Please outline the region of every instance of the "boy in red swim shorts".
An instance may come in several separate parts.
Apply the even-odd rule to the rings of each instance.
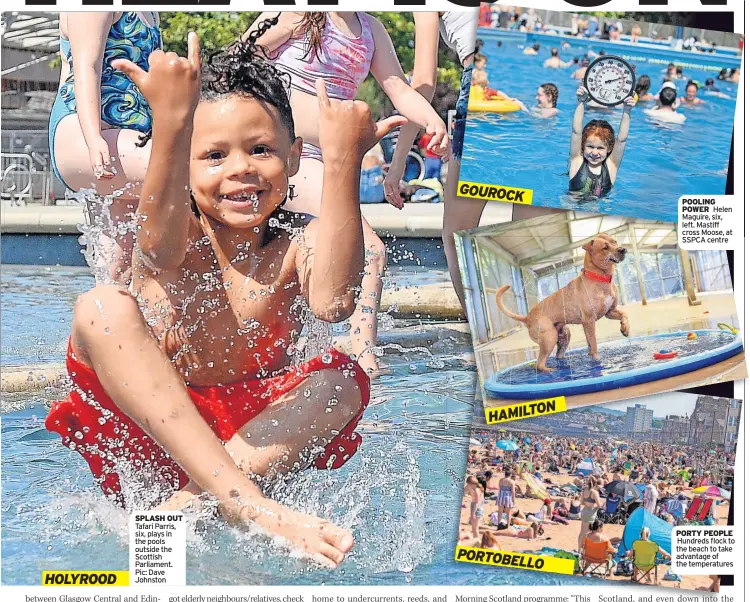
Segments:
[[[130,470],[179,491],[167,504],[171,508],[204,491],[218,499],[221,514],[231,523],[253,523],[330,566],[338,565],[354,544],[350,533],[314,516],[297,513],[264,497],[251,478],[315,466],[338,467],[354,454],[361,440],[354,430],[369,399],[369,381],[356,362],[333,350],[300,365],[293,365],[294,348],[307,314],[334,323],[352,314],[365,258],[358,195],[359,172],[364,153],[392,128],[405,122],[399,117],[374,125],[365,103],[331,101],[319,81],[320,138],[325,170],[321,216],[298,229],[282,206],[288,194],[288,180],[298,169],[302,140],[296,137],[285,83],[254,47],[254,38],[212,56],[201,69],[197,36],[190,34],[188,59],[159,51],[152,53],[148,73],[124,59],[114,63],[137,84],[153,110],[152,154],[138,207],[139,221],[130,290],[103,285],[81,296],[76,303],[67,365],[76,390],[52,408],[45,425],[83,455],[105,492],[124,502],[121,476]]]

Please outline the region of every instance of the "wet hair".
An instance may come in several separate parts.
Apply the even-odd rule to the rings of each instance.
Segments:
[[[602,528],[603,526],[603,522],[597,519],[590,525],[590,530],[591,532],[595,532]]]
[[[644,74],[639,77],[637,81],[635,89],[635,93],[640,96],[647,92],[651,85],[651,80],[649,76]]]
[[[551,55],[552,57],[556,57],[559,55],[559,51],[558,48],[552,48],[551,51]]]
[[[705,86],[709,87],[715,85],[715,80],[712,78],[707,78],[705,82]]]
[[[539,43],[534,43],[532,47],[535,51],[538,51],[540,48],[541,47]]]
[[[669,70],[671,68],[675,68],[675,64],[673,63],[669,63],[667,69]]]
[[[605,144],[608,150],[608,155],[613,151],[615,143],[615,133],[613,128],[606,120],[591,120],[584,128],[582,132],[581,144],[582,154],[588,137],[595,136],[601,139]],[[594,482],[594,488],[597,481],[590,477],[589,483]]]
[[[211,102],[234,96],[256,99],[275,108],[288,132],[291,143],[295,140],[295,129],[291,106],[289,101],[290,77],[280,71],[269,61],[264,48],[256,43],[261,36],[278,23],[280,13],[276,17],[264,20],[248,37],[215,52],[202,62],[201,79],[200,102]],[[153,135],[150,131],[139,138],[138,146],[143,147]]]
[[[577,65],[580,61],[580,57],[576,56],[573,60],[573,63]]]
[[[478,69],[474,69],[472,72],[472,78],[471,85],[485,87],[489,85],[488,77],[486,71]]]
[[[497,43],[497,47],[502,47],[503,43],[502,39],[501,41],[500,39]]]
[[[729,70],[726,68],[722,68],[719,73],[718,78],[719,80],[723,80],[727,78],[729,74]]]
[[[477,39],[475,44],[476,52],[480,52],[479,51],[484,45],[484,41],[481,39]]]
[[[676,72],[676,74],[680,75],[683,73],[683,69],[681,66],[677,66],[675,70]]]
[[[666,87],[661,89],[659,93],[659,100],[662,105],[670,106],[673,105],[677,97],[677,93],[675,89],[671,87]]]
[[[699,87],[697,83],[693,80],[691,80],[687,82],[686,87],[686,92],[690,87],[694,87],[696,89],[696,93]]]
[[[547,94],[549,96],[553,107],[556,107],[559,95],[558,87],[553,83],[545,83],[540,86],[546,95]]]

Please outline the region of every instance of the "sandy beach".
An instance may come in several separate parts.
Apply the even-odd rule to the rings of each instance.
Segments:
[[[531,553],[538,553],[545,548],[575,552],[577,548],[577,541],[581,527],[581,520],[569,520],[569,524],[544,524],[544,534],[532,540],[509,536],[507,530],[497,531],[490,518],[491,514],[498,511],[496,499],[485,499],[482,505],[484,515],[479,522],[480,537],[486,530],[496,536],[500,549],[504,551]],[[707,576],[682,576],[682,581],[664,581],[663,577],[668,567],[660,564],[658,573],[660,586],[695,590],[709,588],[712,580]],[[468,493],[463,499],[461,513],[459,545],[476,545],[471,535],[470,516],[471,497]],[[503,476],[501,470],[504,465],[513,464],[513,454],[505,451],[502,456],[503,462],[490,468],[494,474],[488,482],[487,493],[491,496],[497,493],[500,481]],[[515,507],[519,509],[521,516],[531,513],[538,513],[544,502],[536,497],[521,497],[517,495]],[[541,470],[541,474],[543,482],[558,485],[573,484],[577,476],[562,470],[558,473]],[[621,524],[604,524],[602,533],[617,548],[623,535],[625,526]],[[718,524],[727,524],[729,501],[723,500],[716,506],[715,515]],[[495,451],[487,452],[491,445],[484,446],[471,445],[469,453],[481,460]],[[487,467],[478,463],[467,470],[467,477],[484,473]],[[681,490],[692,497],[690,487],[671,486],[666,490],[671,494],[677,494]],[[611,575],[607,580],[630,581],[631,576],[615,576],[613,568]],[[513,479],[524,488],[526,483],[516,475]],[[612,476],[604,473],[604,481],[608,483]],[[600,577],[585,576],[587,579]]]

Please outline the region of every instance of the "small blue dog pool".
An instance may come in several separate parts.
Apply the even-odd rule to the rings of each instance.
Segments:
[[[680,375],[719,363],[742,352],[743,346],[741,338],[738,334],[724,330],[695,330],[696,338],[688,339],[688,331],[644,336],[606,343],[599,346],[599,361],[592,359],[588,354],[588,348],[578,348],[567,352],[565,359],[549,358],[547,365],[553,372],[538,372],[533,361],[521,363],[496,373],[484,385],[491,398],[533,400],[551,397],[578,395],[637,385]],[[655,359],[655,355],[671,355],[674,351],[677,355],[669,359]]]

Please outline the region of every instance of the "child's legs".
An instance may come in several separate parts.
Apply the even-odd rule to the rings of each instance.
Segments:
[[[263,498],[259,490],[238,470],[222,444],[198,412],[187,391],[186,386],[166,355],[159,348],[146,325],[134,299],[123,289],[113,286],[101,286],[81,295],[76,303],[71,341],[73,352],[80,361],[94,369],[101,384],[112,401],[161,445],[184,470],[196,480],[187,487],[194,493],[199,492],[198,486],[212,492],[221,502],[221,511],[229,521],[251,520],[270,533],[283,537],[293,545],[327,564],[339,564],[354,543],[350,533],[316,517],[298,513]],[[327,422],[340,421],[345,413],[351,411],[351,396],[342,389],[340,401],[344,410],[331,413],[332,418],[321,408],[321,417],[317,422],[323,431]],[[267,439],[269,446],[276,442],[272,439]]]
[[[327,369],[310,374],[300,385],[273,403],[240,429],[226,444],[226,449],[243,472],[250,476],[270,476],[307,468],[339,431],[349,424],[359,412],[362,404],[362,392],[353,376],[345,376],[339,369]]]
[[[465,300],[455,245],[454,235],[457,231],[474,228],[478,226],[486,202],[481,200],[459,197],[456,193],[459,175],[460,162],[452,159],[449,163],[445,189],[444,213],[442,239],[452,282],[457,295],[465,311]]]
[[[362,368],[369,374],[378,369],[373,349],[377,339],[377,312],[379,308],[382,291],[382,279],[386,266],[386,247],[367,222],[363,220],[363,229],[366,254],[366,261],[359,303],[350,319],[353,352]],[[295,187],[295,198],[287,202],[285,208],[292,211],[318,216],[320,212],[323,181],[323,162],[310,158],[301,160],[299,172],[290,181]]]
[[[75,305],[71,338],[72,351],[77,359],[94,370],[104,390],[117,407],[134,421],[169,453],[184,470],[198,480],[202,487],[220,491],[233,475],[240,481],[245,478],[234,466],[219,440],[197,411],[188,393],[184,382],[165,353],[160,349],[147,326],[136,302],[125,289],[115,286],[99,286],[80,296]]]
[[[164,408],[175,405],[172,400],[179,399],[179,406],[197,411],[187,392],[185,384],[167,357],[158,346],[146,325],[136,302],[125,289],[115,286],[99,286],[81,295],[75,303],[71,341],[72,351],[77,359],[94,370],[104,390],[120,409],[153,436],[152,430],[163,430],[166,423],[173,422],[173,415],[165,422]],[[188,435],[175,433],[168,438],[181,439]]]
[[[128,281],[133,248],[133,233],[116,234],[117,230],[123,228],[131,219],[135,211],[148,164],[151,147],[150,141],[142,148],[135,146],[141,135],[138,131],[115,128],[102,130],[102,136],[109,144],[112,169],[115,173],[114,177],[107,179],[96,179],[89,161],[89,153],[81,129],[77,114],[73,113],[63,118],[57,126],[54,137],[56,166],[65,184],[73,190],[94,189],[99,196],[117,194],[109,208],[109,220],[102,216],[102,199],[90,199],[86,206],[91,223],[102,224],[104,231],[99,241],[91,241],[103,248],[99,263],[106,264],[111,279],[123,283]]]

